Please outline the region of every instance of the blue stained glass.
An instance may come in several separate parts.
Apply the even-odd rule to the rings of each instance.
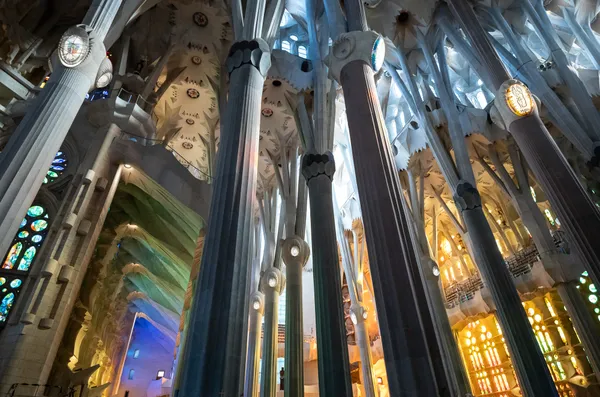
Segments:
[[[42,231],[46,229],[48,225],[47,221],[46,221],[42,219],[32,222],[31,227],[31,229],[37,232],[38,232]]]
[[[52,164],[62,164],[66,162],[66,159],[59,158],[55,158],[57,159],[53,160]]]
[[[63,154],[63,153],[64,152],[60,151],[58,152],[57,152],[56,156],[59,156]]]
[[[43,239],[44,238],[40,235],[34,235],[31,239],[32,242],[37,243],[41,242]]]
[[[35,257],[37,251],[35,247],[29,247],[25,252],[20,262],[17,270],[21,271],[25,271],[29,270],[30,267],[34,257]]]
[[[18,233],[18,237],[21,238],[27,238],[29,234],[30,233],[26,231],[22,231]]]
[[[44,183],[51,183],[55,181],[63,173],[67,166],[67,160],[63,151],[59,151],[55,156],[45,178]]]
[[[6,281],[7,280],[3,277],[0,277],[0,286],[4,284]]]
[[[33,206],[32,206],[28,209],[27,214],[28,215],[32,217],[37,217],[43,214],[44,212],[44,208],[40,206],[35,205]]]
[[[5,322],[8,316],[8,314],[13,304],[15,295],[13,294],[15,293],[9,293],[4,297],[0,303],[0,322]]]
[[[23,227],[27,224],[27,219],[24,218],[21,223],[20,225],[21,229]]]
[[[52,165],[51,168],[56,171],[63,171],[64,169],[64,167],[55,165]]]
[[[22,281],[19,279],[14,279],[10,284],[11,288],[17,288],[21,286],[22,285]]]

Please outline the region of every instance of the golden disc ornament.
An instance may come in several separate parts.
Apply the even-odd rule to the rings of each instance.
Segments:
[[[517,82],[508,86],[505,93],[505,100],[510,110],[519,117],[526,116],[532,113],[534,109],[534,100],[528,88],[524,84]]]

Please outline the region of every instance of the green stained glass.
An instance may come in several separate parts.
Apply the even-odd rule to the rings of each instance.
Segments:
[[[29,232],[25,231],[22,231],[18,233],[18,237],[21,238],[27,238],[29,236]]]
[[[43,239],[44,238],[40,235],[34,235],[31,239],[32,242],[37,243],[41,242]]]
[[[23,247],[23,245],[21,242],[17,242],[11,247],[7,256],[2,266],[3,269],[13,269],[15,265],[21,251]]]
[[[30,267],[34,257],[35,257],[37,251],[35,247],[29,247],[25,252],[20,262],[17,270],[23,271],[27,271]]]
[[[46,184],[48,183],[48,179],[49,178],[45,177],[43,183]]]
[[[58,174],[56,172],[52,171],[48,171],[47,173],[48,177],[53,178],[57,178],[58,176]]]
[[[48,225],[47,221],[43,220],[37,220],[33,222],[32,221],[31,228],[32,230],[38,232],[42,231],[46,229]]]
[[[0,277],[0,286],[4,284],[6,281],[7,280],[3,277]]]
[[[35,205],[33,206],[32,206],[28,209],[27,214],[28,215],[32,217],[37,217],[43,214],[44,212],[44,208],[40,206]]]
[[[4,297],[0,303],[0,322],[5,322],[8,316],[8,314],[13,304],[15,295],[13,294],[15,293],[9,293]]]
[[[14,279],[10,284],[11,288],[17,288],[21,286],[22,282],[20,279]]]

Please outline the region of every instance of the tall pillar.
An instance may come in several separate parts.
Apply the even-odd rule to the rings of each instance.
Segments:
[[[246,371],[243,395],[245,397],[258,397],[260,346],[262,321],[265,305],[265,299],[263,293],[257,292],[251,298],[251,306],[249,318],[249,329],[247,353],[246,364]]]
[[[302,171],[307,183],[309,191],[313,255],[313,271],[315,296],[318,357],[319,389],[320,395],[326,396],[352,397],[352,392],[350,378],[349,359],[344,317],[338,249],[337,245],[332,192],[332,180],[335,170],[334,155],[330,152],[321,155],[310,152],[304,155],[302,162]]]
[[[285,326],[285,384],[284,391],[286,397],[304,397],[304,391],[303,326],[302,293],[302,270],[308,259],[310,251],[308,246],[304,240],[298,236],[288,237],[283,243],[282,255],[286,268],[286,303]]]
[[[572,244],[580,256],[594,283],[600,286],[600,245],[598,241],[598,230],[600,230],[600,214],[540,119],[534,102],[523,117],[517,115],[506,105],[506,91],[510,84],[505,84],[510,78],[470,5],[466,2],[458,0],[449,0],[448,3],[453,14],[460,22],[463,29],[477,53],[497,92],[495,105],[499,110],[506,128],[512,135],[549,200]],[[526,98],[529,90],[521,90]]]
[[[0,252],[6,252],[21,221],[36,195],[56,154],[65,138],[88,92],[95,87],[97,75],[106,56],[106,50],[103,44],[104,38],[119,8],[121,0],[95,0],[83,20],[86,30],[77,29],[83,41],[89,40],[89,51],[86,58],[85,50],[80,52],[81,63],[73,67],[67,67],[56,61],[54,73],[8,142],[0,157]],[[63,39],[74,33],[73,27],[64,34]]]
[[[278,374],[278,368],[276,368],[278,349],[278,319],[279,297],[285,286],[285,279],[280,270],[275,267],[271,267],[268,271],[264,273],[261,283],[265,299],[263,344],[262,353],[260,392],[260,397],[275,397],[277,392],[276,382]]]
[[[364,221],[379,322],[391,395],[398,396],[405,395],[429,397],[439,395],[428,348],[423,331],[407,256],[412,248],[404,239],[402,225],[405,220],[400,199],[402,193],[376,90],[373,71],[380,68],[383,61],[383,39],[374,32],[368,32],[362,2],[358,0],[349,0],[345,4],[350,33],[341,34],[336,40],[329,57],[330,74],[340,82],[343,88],[357,181]]]
[[[182,371],[180,395],[185,396],[219,396],[222,391],[224,382],[241,382],[241,379],[229,379],[240,372],[239,366],[225,378],[225,357],[232,354],[241,356],[241,352],[228,350],[228,336],[229,316],[234,279],[246,274],[237,258],[236,252],[250,252],[247,248],[250,242],[252,223],[241,220],[251,216],[252,201],[255,195],[261,99],[264,80],[270,65],[270,51],[265,41],[261,39],[233,43],[226,63],[230,78],[229,100],[223,117],[224,121],[217,164],[214,191],[217,192],[210,209],[208,228],[196,291],[194,295],[184,356],[187,365]],[[236,337],[245,339],[248,335],[240,333]],[[238,340],[237,347],[242,347],[242,343]]]
[[[459,185],[454,199],[463,216],[467,228],[473,236],[478,236],[474,241],[473,248],[478,268],[486,286],[489,290],[497,309],[496,314],[507,344],[519,383],[524,396],[554,396],[558,395],[544,358],[539,348],[517,291],[514,285],[513,278],[497,248],[496,242],[483,211],[480,197],[478,191],[467,182],[462,181]]]
[[[557,285],[557,290],[564,304],[577,332],[577,336],[581,339],[586,354],[598,381],[600,381],[600,327],[596,318],[591,314],[582,295],[577,288],[575,282],[568,282],[566,283],[561,283]]]

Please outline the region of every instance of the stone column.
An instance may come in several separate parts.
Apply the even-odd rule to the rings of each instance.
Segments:
[[[285,384],[284,391],[286,397],[304,397],[304,388],[303,333],[302,288],[302,270],[308,259],[310,251],[306,242],[300,236],[293,236],[288,238],[283,242],[282,255],[286,268],[286,286],[285,343]]]
[[[0,157],[0,252],[6,252],[19,225],[43,181],[55,155],[65,138],[89,90],[94,88],[98,71],[106,57],[106,50],[103,44],[104,38],[119,8],[121,0],[95,0],[86,15],[83,22],[90,30],[90,48],[88,57],[76,67],[67,68],[55,59],[55,69],[50,79],[10,139]]]
[[[223,118],[224,122],[217,164],[214,190],[216,194],[210,209],[208,228],[198,281],[192,305],[189,328],[184,354],[186,365],[182,370],[180,394],[184,396],[219,396],[223,389],[224,382],[235,382],[240,385],[240,365],[230,364],[231,370],[225,380],[225,359],[231,357],[241,357],[242,340],[248,336],[241,331],[247,311],[238,320],[239,332],[235,341],[228,337],[229,319],[233,287],[244,290],[240,293],[247,293],[238,280],[246,278],[247,268],[238,260],[237,252],[249,252],[252,223],[245,220],[251,216],[252,201],[255,195],[261,99],[264,80],[270,65],[270,51],[263,39],[233,43],[226,63],[230,78],[229,101]]]
[[[337,245],[332,192],[332,180],[335,169],[334,156],[330,151],[322,155],[308,152],[304,156],[302,162],[302,173],[306,179],[309,191],[313,255],[313,271],[315,296],[318,356],[319,390],[320,395],[326,396],[352,397],[352,389],[350,380],[349,359],[344,317],[338,249]]]
[[[499,90],[496,98],[495,105],[501,113],[504,125],[512,135],[549,200],[572,244],[580,256],[594,283],[600,286],[600,245],[598,241],[598,230],[600,230],[600,214],[540,119],[536,109],[531,109],[526,116],[518,117],[507,107],[505,99],[507,85],[502,86],[510,78],[500,59],[490,43],[485,31],[479,22],[470,4],[459,0],[449,0],[448,3],[453,14],[459,21],[470,42],[477,52],[495,88]]]
[[[259,371],[260,349],[261,333],[262,321],[265,305],[265,298],[262,293],[256,292],[251,298],[251,306],[249,318],[249,328],[248,343],[246,363],[246,371],[243,395],[245,397],[258,397]]]
[[[575,282],[559,283],[556,288],[564,304],[576,330],[578,336],[583,344],[585,352],[598,381],[600,381],[600,327],[597,320],[590,312],[582,295],[578,290]]]
[[[482,209],[481,199],[477,190],[467,182],[462,181],[459,185],[454,199],[458,208],[462,213],[467,229],[479,237],[473,246],[478,268],[486,286],[489,290],[497,310],[496,314],[509,350],[514,367],[524,396],[558,396],[555,386],[543,356],[540,350],[513,282],[513,278],[497,248],[496,242]]]
[[[402,225],[405,219],[400,199],[402,193],[376,90],[371,62],[372,50],[379,37],[375,32],[364,32],[367,28],[362,1],[350,0],[345,3],[349,27],[353,32],[340,35],[336,40],[328,59],[330,74],[340,82],[344,91],[349,130],[352,146],[358,190],[361,200],[374,289],[390,390],[390,394],[396,396],[405,395],[429,397],[439,395],[427,345],[421,323],[419,306],[415,299],[407,258],[412,246],[408,246],[404,240]]]
[[[261,283],[265,299],[263,343],[261,370],[260,397],[275,397],[277,392],[277,384],[278,368],[276,368],[278,349],[278,319],[279,297],[285,286],[285,278],[279,269],[272,267],[263,276]]]

